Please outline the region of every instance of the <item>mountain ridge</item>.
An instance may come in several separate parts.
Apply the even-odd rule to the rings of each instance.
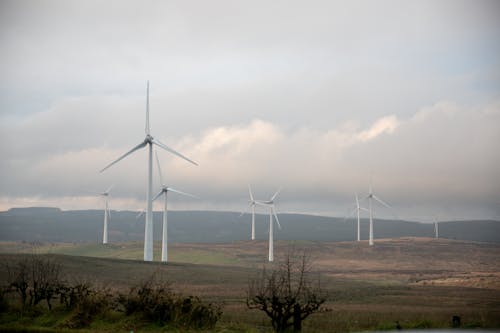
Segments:
[[[25,208],[13,208],[0,213],[0,240],[13,241],[83,242],[88,241],[102,241],[103,210],[69,210],[65,211],[55,207],[29,207]],[[176,242],[193,242],[208,243],[227,242],[250,239],[251,213],[240,217],[240,212],[214,211],[172,211],[168,214],[169,230],[169,239]],[[275,239],[288,240],[338,241],[350,241],[356,238],[356,220],[299,213],[278,213],[283,229],[275,231]],[[500,243],[500,221],[490,220],[439,221],[439,235],[443,238]],[[434,227],[432,223],[398,220],[374,219],[374,230],[375,238],[413,237],[434,237]],[[144,218],[136,219],[137,211],[112,211],[109,223],[109,242],[117,241],[142,240],[144,231]],[[269,216],[266,214],[256,214],[256,239],[268,239]],[[153,212],[154,221],[155,241],[161,237],[161,228],[162,212]],[[362,239],[368,239],[368,218],[361,218],[361,231]]]

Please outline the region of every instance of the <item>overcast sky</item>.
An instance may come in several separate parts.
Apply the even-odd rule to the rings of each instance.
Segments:
[[[198,200],[169,196],[172,209],[243,210],[248,200],[247,183],[252,185],[256,198],[267,199],[280,186],[284,188],[277,201],[278,212],[301,212],[339,216],[348,215],[356,192],[366,196],[371,177],[375,193],[393,206],[392,210],[375,206],[375,215],[420,220],[463,218],[500,218],[500,1],[229,1],[0,1],[0,210],[24,206],[56,206],[65,209],[102,208],[103,202],[88,191],[103,191],[113,183],[111,208],[137,210],[145,206],[147,150],[143,149],[102,173],[98,171],[144,139],[146,81],[150,79],[151,134],[199,163],[198,168],[164,151],[158,151],[167,184],[201,196]],[[155,168],[155,193],[160,187]]]

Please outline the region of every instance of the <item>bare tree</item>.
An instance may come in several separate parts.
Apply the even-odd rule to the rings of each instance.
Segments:
[[[27,305],[36,305],[42,301],[45,300],[50,310],[52,306],[51,301],[57,294],[62,284],[60,276],[61,270],[61,265],[53,259],[34,254],[28,256],[24,256],[13,265],[6,264],[5,266],[8,273],[8,279],[10,287],[14,289],[19,294],[23,308]]]
[[[261,310],[271,319],[272,325],[276,332],[286,332],[289,328],[293,327],[293,331],[297,332],[301,331],[303,320],[313,313],[325,310],[322,306],[326,299],[326,293],[322,290],[319,277],[313,280],[313,274],[307,257],[305,253],[297,261],[293,257],[293,252],[289,251],[283,263],[279,264],[277,268],[269,272],[264,268],[260,277],[257,279],[250,281],[246,300],[248,308]]]
[[[19,295],[21,299],[22,308],[25,309],[28,294],[29,282],[30,275],[29,268],[30,267],[27,256],[23,258],[17,262],[14,266],[7,263],[4,264],[6,270],[8,274],[8,279],[9,287],[13,288]]]
[[[58,262],[50,258],[37,255],[32,255],[31,260],[31,277],[30,302],[32,305],[36,305],[42,301],[45,300],[49,309],[51,309],[51,301],[56,295],[62,283],[60,278],[61,266]]]

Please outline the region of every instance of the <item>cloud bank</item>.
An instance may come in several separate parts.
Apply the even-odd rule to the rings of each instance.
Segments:
[[[202,198],[200,202],[177,199],[177,207],[227,209],[236,209],[245,204],[247,184],[251,184],[256,194],[263,198],[269,196],[280,186],[284,187],[282,198],[284,210],[316,212],[320,204],[324,206],[320,211],[340,214],[356,192],[365,193],[371,178],[377,192],[394,206],[441,204],[445,206],[473,203],[489,208],[492,215],[500,194],[500,152],[497,148],[500,137],[500,102],[474,108],[462,107],[452,102],[440,102],[417,111],[409,118],[399,118],[395,115],[385,116],[364,127],[354,120],[333,126],[326,131],[309,127],[286,128],[262,119],[234,125],[214,127],[178,138],[165,137],[153,122],[153,134],[168,145],[197,161],[201,166],[195,167],[157,148],[163,167],[165,181],[178,188],[198,194]],[[68,207],[89,208],[88,190],[99,191],[111,184],[116,184],[114,193],[117,209],[137,209],[143,205],[146,176],[146,150],[140,151],[101,174],[97,171],[141,141],[143,124],[140,118],[126,119],[118,114],[133,107],[115,97],[96,102],[103,108],[111,108],[115,111],[103,118],[89,113],[95,100],[69,100],[44,113],[34,115],[12,128],[2,128],[4,139],[15,140],[16,144],[2,149],[3,155],[10,157],[1,161],[3,206],[20,203],[27,198],[82,197],[82,201],[68,200]],[[36,141],[22,134],[36,132]],[[67,116],[67,108],[72,108],[71,117]],[[155,170],[155,183],[159,179]]]

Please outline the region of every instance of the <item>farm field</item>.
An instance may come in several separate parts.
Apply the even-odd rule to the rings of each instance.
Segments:
[[[338,332],[383,329],[394,329],[396,320],[405,328],[449,327],[452,315],[460,315],[464,327],[500,328],[500,245],[426,238],[379,239],[372,248],[365,242],[338,242],[278,241],[274,250],[277,263],[292,248],[299,254],[304,251],[311,260],[313,269],[319,273],[323,288],[328,291],[327,307],[332,310],[314,315],[304,322],[304,332]],[[267,241],[242,241],[222,244],[172,244],[169,249],[169,264],[142,262],[142,243],[120,243],[107,245],[83,243],[36,244],[3,242],[0,246],[0,259],[3,263],[12,261],[27,253],[47,254],[62,264],[65,278],[90,282],[99,287],[122,292],[148,278],[155,272],[171,283],[175,291],[187,295],[196,295],[205,300],[222,304],[224,313],[217,325],[219,331],[251,332],[270,331],[271,327],[266,317],[257,311],[246,309],[245,299],[248,281],[258,276],[263,267],[271,268],[267,261]],[[3,269],[0,276],[2,283],[6,281],[6,273]],[[155,255],[159,255],[159,244],[155,244]]]

